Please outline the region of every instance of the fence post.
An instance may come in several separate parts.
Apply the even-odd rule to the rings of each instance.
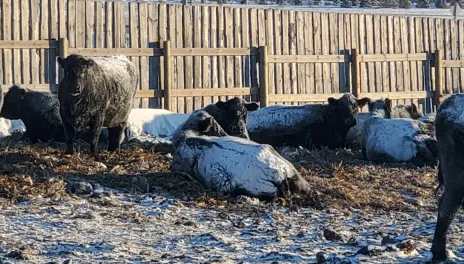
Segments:
[[[171,46],[170,41],[164,41],[163,49],[164,63],[164,75],[165,73],[164,80],[164,108],[167,110],[171,111],[171,92],[172,82],[172,78],[171,51]]]
[[[60,38],[59,43],[59,56],[63,58],[67,57],[68,55],[68,42],[67,38]],[[60,81],[64,76],[64,70],[61,66],[60,68],[59,73],[60,79],[59,77]]]
[[[441,99],[443,90],[443,70],[442,51],[440,50],[436,50],[435,53],[435,75],[436,73],[435,80],[435,105],[438,107],[440,104]]]
[[[264,107],[268,106],[269,102],[268,98],[269,80],[269,74],[268,51],[267,46],[260,46],[259,50],[260,66],[260,86],[259,90],[260,96],[260,107]]]
[[[359,55],[356,48],[351,50],[352,62],[352,92],[355,97],[359,99],[360,94],[359,75]]]

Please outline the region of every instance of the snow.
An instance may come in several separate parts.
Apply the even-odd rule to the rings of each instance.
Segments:
[[[394,119],[386,119],[381,117],[373,116],[364,121],[364,128],[362,138],[362,143],[366,151],[366,156],[368,160],[375,161],[385,161],[381,160],[386,156],[395,160],[393,162],[409,162],[415,157],[418,152],[418,147],[417,142],[421,142],[431,137],[421,134],[419,124],[418,126],[419,121],[415,120],[402,118]]]
[[[0,137],[6,137],[11,135],[15,132],[25,132],[26,129],[24,123],[20,120],[11,120],[3,118],[0,118]]]
[[[161,263],[271,263],[275,261],[282,263],[316,263],[316,253],[322,252],[334,259],[339,259],[347,263],[423,263],[431,258],[430,249],[436,217],[434,212],[421,209],[409,213],[376,211],[368,212],[352,209],[348,213],[333,209],[320,211],[305,207],[294,210],[288,207],[256,205],[244,205],[232,210],[225,210],[213,207],[201,207],[191,203],[169,198],[160,193],[142,194],[123,193],[114,189],[104,188],[101,198],[79,197],[56,200],[47,198],[2,209],[0,216],[0,260],[10,263],[29,263],[23,260],[2,257],[14,250],[24,247],[33,263],[48,263],[52,261],[60,263],[70,258],[74,263],[102,262],[107,263],[147,263],[156,260]],[[381,247],[382,238],[387,235],[400,242],[413,239],[416,246],[414,252],[408,253],[395,249],[370,256],[356,253],[364,246]],[[461,262],[464,256],[463,248],[464,223],[459,215],[451,228],[449,248],[454,261]],[[352,239],[353,243],[331,241],[324,238],[323,231],[325,227],[330,227]]]
[[[271,131],[276,134],[290,134],[296,132],[301,128],[307,126],[310,122],[310,120],[317,120],[321,118],[319,114],[323,105],[317,105],[290,106],[274,105],[259,109],[248,113],[247,128],[249,133],[257,133],[263,131]]]
[[[455,94],[445,100],[447,101],[451,101],[452,103],[448,104],[446,109],[441,109],[441,114],[439,115],[446,115],[448,119],[453,120],[454,120],[455,123],[460,125],[464,125],[464,94]]]
[[[209,188],[224,193],[231,193],[238,190],[243,191],[248,195],[255,197],[277,197],[280,186],[284,186],[289,178],[295,181],[304,181],[298,173],[293,165],[281,156],[269,145],[263,145],[246,139],[235,137],[221,137],[193,136],[187,138],[179,144],[176,151],[173,156],[173,170],[189,173],[193,172],[194,176]]]

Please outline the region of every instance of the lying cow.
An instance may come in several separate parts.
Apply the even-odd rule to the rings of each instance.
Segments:
[[[369,111],[371,115],[364,123],[362,134],[362,154],[365,159],[375,162],[411,162],[418,166],[428,165],[433,166],[437,164],[437,142],[434,135],[435,131],[432,125],[421,122],[417,120],[401,118],[391,119],[387,118],[389,112],[391,108],[391,100],[386,99],[384,100],[380,99],[373,102],[369,103]]]
[[[59,111],[59,104],[57,96],[48,92],[41,92],[32,90],[20,85],[14,84],[4,96],[3,100],[4,102],[0,112],[0,117],[11,120],[22,120],[26,129],[24,137],[29,139],[33,143],[50,141],[65,142],[65,133]],[[86,134],[81,134],[78,136],[88,143],[89,139]],[[106,141],[105,133],[101,134],[100,141]]]
[[[346,93],[341,98],[337,99],[332,97],[328,99],[328,105],[318,104],[314,104],[298,106],[286,106],[276,105],[263,108],[255,112],[249,114],[247,126],[250,137],[254,142],[269,144],[273,146],[303,146],[308,148],[326,146],[330,149],[340,148],[345,146],[346,136],[350,128],[356,125],[356,116],[359,109],[369,102],[369,98],[356,99],[352,94]]]
[[[138,86],[139,76],[136,67],[126,56],[90,57],[85,57],[76,54],[72,54],[65,58],[58,57],[58,62],[64,70],[64,76],[60,83],[58,95],[60,106],[60,114],[64,124],[67,145],[65,153],[73,155],[76,136],[76,132],[82,131],[89,127],[89,133],[92,137],[90,149],[93,155],[97,158],[97,145],[98,137],[103,126],[108,127],[108,151],[114,151],[119,149],[127,123],[128,116],[133,106],[133,102]]]
[[[213,117],[203,110],[199,110],[192,113],[188,120],[179,128],[173,141],[175,149],[171,169],[175,172],[188,173],[203,183],[206,187],[222,193],[241,194],[266,199],[271,199],[281,195],[285,195],[291,192],[305,194],[310,190],[309,185],[302,177],[292,164],[275,151],[271,145],[262,145],[247,139],[228,135]]]
[[[447,233],[459,209],[463,205],[464,197],[464,124],[463,120],[464,112],[464,94],[454,94],[443,101],[438,109],[435,122],[438,145],[439,160],[438,175],[440,185],[444,185],[444,192],[440,198],[438,204],[438,214],[435,232],[432,244],[431,251],[433,255],[432,260],[437,261],[443,261],[447,259],[446,248]]]
[[[397,105],[391,109],[387,104],[387,110],[385,114],[385,118],[403,118],[418,119],[422,117],[422,113],[418,110],[416,105],[413,103],[410,105]],[[364,123],[372,114],[368,112],[366,113],[358,113],[357,117],[357,121],[356,125],[349,130],[346,139],[346,145],[349,146],[356,147],[360,146],[361,142],[362,132]],[[388,101],[391,107],[391,101],[387,98],[384,100]]]

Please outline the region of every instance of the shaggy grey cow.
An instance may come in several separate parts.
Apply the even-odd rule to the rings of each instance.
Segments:
[[[439,107],[436,116],[435,124],[436,128],[436,135],[438,143],[439,162],[438,175],[440,186],[444,184],[444,191],[438,202],[438,215],[435,232],[432,244],[431,251],[433,255],[433,260],[447,260],[446,249],[446,238],[448,230],[464,200],[464,104],[464,94],[454,94],[443,101]]]
[[[303,146],[308,148],[326,146],[330,149],[333,149],[345,146],[346,136],[350,128],[356,125],[356,115],[360,108],[369,102],[369,98],[356,99],[351,93],[346,93],[338,99],[332,97],[328,99],[328,105],[318,104],[311,104],[299,106],[289,106],[275,105],[263,108],[249,114],[247,126],[250,139],[256,142],[261,143],[269,144],[273,146]]]
[[[241,194],[264,199],[270,199],[291,193],[308,194],[310,189],[309,185],[302,177],[292,164],[275,151],[271,145],[262,145],[247,139],[228,135],[210,114],[205,111],[201,110],[193,112],[189,118],[178,131],[173,143],[176,149],[173,155],[171,170],[175,172],[181,172],[190,174],[201,182],[207,187],[219,192],[236,195]]]
[[[65,129],[67,146],[65,153],[74,154],[74,148],[76,133],[89,127],[89,132],[92,136],[90,147],[93,155],[97,158],[97,145],[98,137],[103,126],[108,127],[108,151],[114,151],[119,149],[127,123],[128,116],[133,106],[133,102],[138,86],[139,75],[135,66],[125,55],[102,57],[85,57],[76,54],[72,54],[65,58],[59,57],[58,62],[64,70],[64,77],[60,83],[58,95],[60,106],[60,113]]]
[[[435,138],[435,131],[432,125],[423,123],[417,120],[402,118],[389,119],[385,118],[392,107],[388,100],[379,99],[369,104],[369,111],[371,115],[364,123],[362,134],[362,154],[365,159],[375,162],[411,162],[418,166],[422,166],[426,165],[433,166],[437,164],[437,142]]]
[[[8,91],[4,96],[3,100],[4,102],[0,112],[0,116],[6,119],[15,120],[20,119],[24,124],[26,128],[25,137],[30,139],[32,143],[37,143],[39,140],[43,142],[50,141],[65,142],[65,133],[59,111],[59,104],[57,96],[51,93],[35,91],[27,88],[21,85],[15,84]],[[89,138],[84,134],[80,134],[79,137],[88,142]],[[106,141],[104,132],[100,137],[100,141]]]
[[[412,102],[411,105],[397,105],[392,108],[390,99],[386,98],[385,100],[386,106],[385,118],[403,118],[418,119],[422,117],[422,113],[418,110],[416,105]],[[358,113],[357,117],[357,121],[356,125],[349,130],[346,139],[346,145],[353,147],[359,147],[361,144],[361,140],[364,123],[372,114],[368,112],[366,113]]]

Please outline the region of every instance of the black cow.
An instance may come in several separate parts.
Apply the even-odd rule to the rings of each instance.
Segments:
[[[437,112],[435,120],[436,135],[438,143],[438,155],[439,159],[438,178],[440,183],[439,187],[444,185],[444,191],[438,202],[438,215],[435,232],[431,249],[433,256],[432,260],[437,260],[441,261],[447,259],[446,250],[446,238],[449,227],[456,215],[459,208],[463,206],[464,196],[464,98],[464,94],[454,94],[446,99],[440,106]]]
[[[108,127],[108,151],[114,151],[119,149],[129,114],[133,106],[133,102],[138,86],[139,76],[135,65],[124,56],[92,57],[85,57],[76,54],[72,54],[65,58],[59,57],[58,62],[63,69],[65,75],[60,83],[58,95],[60,106],[60,114],[65,128],[67,145],[65,153],[73,155],[76,132],[81,131],[89,127],[89,132],[92,136],[91,147],[92,154],[97,158],[97,140],[103,126]]]
[[[350,128],[356,125],[356,117],[360,108],[371,100],[368,98],[356,99],[351,93],[345,93],[338,100],[332,97],[328,99],[328,104],[311,104],[299,106],[286,106],[276,105],[263,108],[249,114],[247,126],[250,139],[259,143],[269,144],[275,146],[303,146],[309,148],[326,146],[330,149],[333,149],[345,146],[346,137]]]

